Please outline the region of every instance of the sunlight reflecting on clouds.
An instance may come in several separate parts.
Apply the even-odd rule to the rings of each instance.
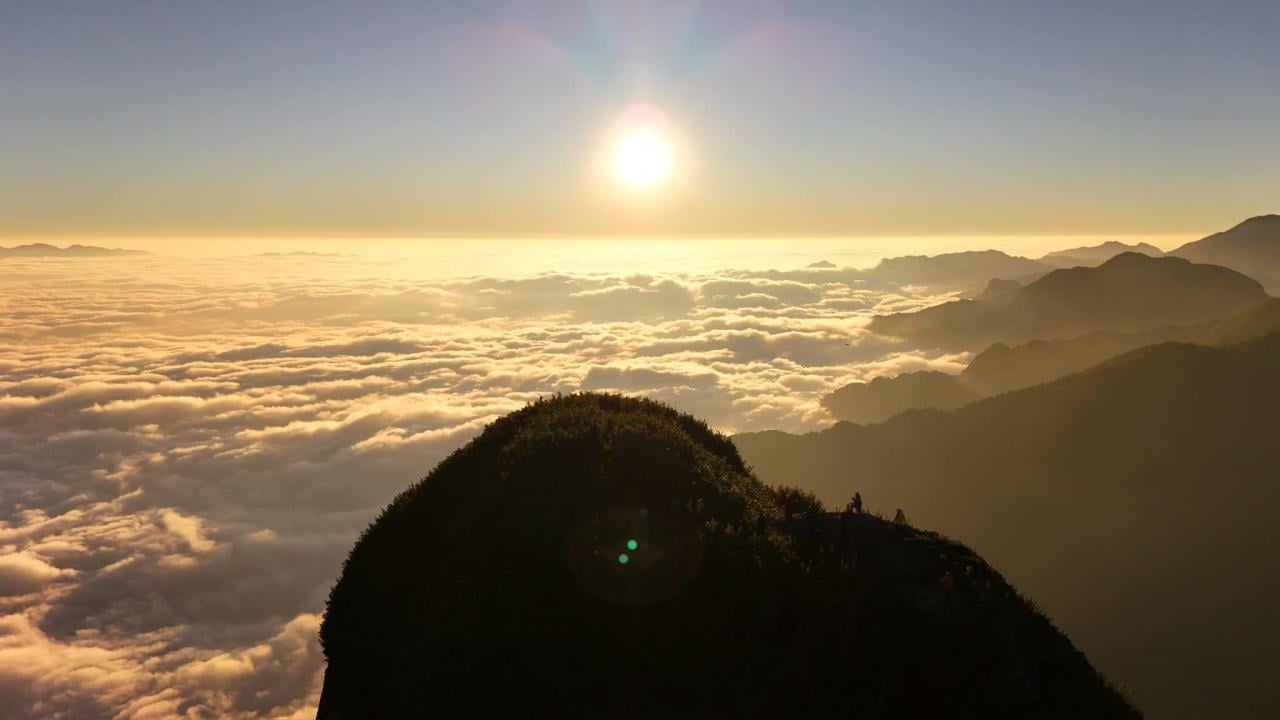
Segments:
[[[566,273],[426,280],[388,264],[352,258],[275,257],[211,261],[153,258],[81,261],[6,260],[0,315],[0,687],[17,717],[119,716],[305,717],[313,708],[323,664],[314,632],[326,593],[357,534],[387,501],[497,417],[543,395],[584,389],[646,394],[703,417],[723,430],[816,428],[830,421],[817,400],[847,381],[905,369],[956,368],[963,358],[907,352],[861,328],[873,312],[925,304],[939,299],[867,287],[850,271],[835,269],[762,272],[595,274]]]

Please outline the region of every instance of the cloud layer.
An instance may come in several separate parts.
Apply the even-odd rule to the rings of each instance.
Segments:
[[[401,266],[349,258],[279,256],[194,262],[154,257],[100,260],[7,260],[0,303],[0,697],[0,717],[236,718],[313,716],[323,664],[316,639],[318,613],[347,549],[381,506],[496,417],[542,395],[586,389],[645,394],[706,418],[722,430],[809,429],[831,422],[817,400],[845,382],[920,368],[959,369],[966,358],[909,352],[863,329],[870,315],[933,304],[943,298],[863,286],[855,275],[836,269],[702,274],[544,275],[427,281]]]

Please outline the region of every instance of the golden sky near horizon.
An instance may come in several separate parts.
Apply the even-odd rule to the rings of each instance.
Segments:
[[[0,31],[0,138],[0,237],[192,236],[253,237],[593,237],[1172,234],[1201,236],[1275,209],[1280,178],[1280,96],[1262,91],[1280,72],[1267,4],[1220,13],[1209,26],[1189,3],[1160,3],[1159,13],[1118,7],[1102,23],[1090,8],[1035,4],[964,11],[941,2],[918,14],[899,7],[818,2],[791,5],[678,2],[658,4],[489,2],[461,5],[325,6],[300,14],[288,6],[188,5],[162,13],[141,2],[79,7],[36,3],[9,8]]]

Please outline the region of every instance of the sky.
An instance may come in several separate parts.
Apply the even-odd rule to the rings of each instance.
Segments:
[[[0,2],[0,235],[7,238],[124,237],[740,236],[1208,233],[1275,209],[1280,177],[1279,4],[1272,2],[934,0],[881,2],[772,2],[760,0],[389,2]],[[640,191],[618,185],[605,169],[622,120],[638,104],[657,112],[673,160],[665,183]]]

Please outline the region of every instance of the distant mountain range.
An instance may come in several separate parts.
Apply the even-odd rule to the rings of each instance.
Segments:
[[[969,542],[1035,597],[1105,671],[1132,690],[1138,706],[1158,718],[1280,717],[1280,697],[1273,690],[1280,664],[1273,642],[1280,637],[1280,574],[1275,572],[1275,531],[1280,519],[1280,332],[1222,349],[1170,342],[1142,348],[1060,380],[980,400],[953,412],[913,410],[869,427],[846,423],[803,436],[773,431],[735,436],[743,456],[765,482],[805,487],[836,504],[857,489],[873,508],[889,515],[902,506],[911,518]]]
[[[1035,260],[1010,255],[994,250],[949,253],[932,256],[904,256],[884,259],[876,266],[864,272],[868,278],[880,283],[952,286],[984,283],[994,277],[1013,278],[1039,274],[1050,268]]]
[[[1100,244],[1054,251],[1036,259],[1016,256],[993,250],[947,253],[931,256],[916,255],[887,258],[874,267],[863,270],[840,269],[840,273],[848,275],[847,281],[889,286],[926,285],[939,289],[965,291],[967,297],[976,297],[993,279],[1027,285],[1055,269],[1098,266],[1121,254],[1136,253],[1154,257],[1167,255],[1159,247],[1143,242],[1131,244],[1109,241]],[[1280,215],[1266,215],[1251,218],[1228,230],[1185,245],[1167,254],[1185,258],[1197,263],[1219,265],[1233,269],[1260,281],[1269,292],[1280,293]],[[805,270],[836,270],[830,262],[810,264]]]
[[[1076,265],[1095,266],[1123,252],[1136,252],[1156,256],[1163,254],[1159,249],[1145,243],[1129,245],[1112,241],[1095,246],[1076,248],[1049,254],[1039,259],[1021,257],[994,250],[955,252],[929,256],[921,255],[902,256],[883,259],[875,266],[867,269],[841,268],[826,260],[810,264],[801,270],[764,272],[765,276],[781,279],[812,280],[815,272],[823,273],[824,277],[857,285],[878,287],[928,286],[936,290],[965,292],[968,296],[976,296],[994,280],[999,284],[1016,286],[1033,281],[1058,268]]]
[[[0,247],[0,258],[9,257],[95,257],[148,255],[143,251],[74,244],[66,247],[59,247],[45,243],[36,243],[10,247]]]
[[[1129,252],[1114,256],[1098,267],[1078,267],[1056,270],[1027,285],[983,296],[975,300],[959,300],[913,312],[878,316],[867,326],[875,333],[902,338],[914,346],[960,350],[980,349],[994,343],[1016,344],[1036,339],[1060,339],[1097,331],[1136,332],[1173,324],[1199,323],[1240,313],[1268,299],[1260,283],[1238,272],[1214,265],[1198,265],[1177,257],[1155,257]]]
[[[951,374],[933,371],[907,373],[844,386],[824,397],[821,404],[837,419],[865,424],[879,422],[908,409],[954,409],[984,397],[1054,380],[1085,369],[1123,353],[1160,342],[1175,341],[1217,346],[1235,343],[1280,331],[1280,300],[1272,299],[1238,315],[1197,325],[1165,327],[1138,333],[1095,332],[1068,339],[1038,340],[1015,346],[997,343],[977,354],[960,374]]]
[[[957,252],[930,256],[905,256],[886,259],[864,272],[867,278],[880,283],[910,285],[928,285],[943,288],[987,288],[985,294],[991,293],[993,287],[1006,289],[1033,281],[1056,269],[1079,266],[1097,266],[1120,254],[1131,252],[1157,257],[1165,255],[1160,249],[1147,243],[1127,244],[1113,241],[1100,244],[1052,252],[1038,259],[1020,257],[993,250]]]
[[[878,422],[911,408],[955,409],[980,398],[1060,378],[1136,348],[1169,340],[1221,346],[1280,330],[1280,301],[1263,302],[1234,316],[1227,313],[1262,298],[1251,284],[1222,270],[1190,268],[1172,261],[1150,262],[1120,255],[1135,253],[1157,259],[1165,255],[1153,245],[1110,242],[1049,253],[1036,262],[1075,266],[1069,274],[1033,276],[1027,284],[994,276],[973,298],[917,311],[876,318],[869,327],[878,332],[903,334],[913,344],[975,349],[992,340],[962,373],[917,372],[846,385],[825,397],[822,404],[838,419],[862,423]],[[1250,219],[1228,231],[1184,246],[1172,254],[1219,259],[1218,248],[1230,250],[1237,266],[1265,276],[1267,254],[1280,245],[1280,216],[1270,215]],[[970,264],[956,278],[972,279],[974,271],[997,269]],[[928,265],[936,258],[912,258],[913,265]],[[1134,294],[1140,302],[1153,302],[1161,307],[1134,306]],[[964,254],[971,261],[990,254]],[[1205,314],[1221,316],[1204,321]]]
[[[1127,244],[1115,241],[1109,241],[1098,245],[1073,248],[1049,253],[1039,259],[1041,263],[1057,267],[1095,266],[1105,262],[1118,255],[1129,252],[1133,252],[1153,257],[1162,257],[1165,253],[1153,245],[1147,243]]]
[[[1271,214],[1251,218],[1227,230],[1184,245],[1169,253],[1199,263],[1210,263],[1234,269],[1257,279],[1272,293],[1280,293],[1280,215]]]

